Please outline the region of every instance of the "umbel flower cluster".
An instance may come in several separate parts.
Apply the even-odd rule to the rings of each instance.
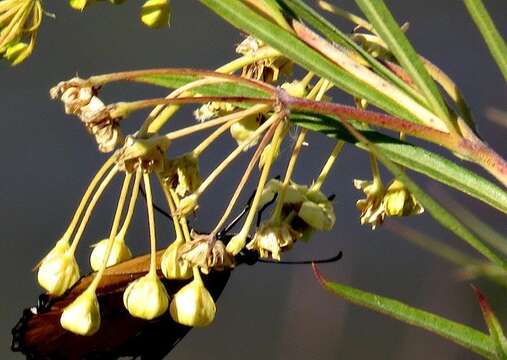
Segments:
[[[0,56],[12,65],[20,64],[30,56],[36,44],[37,32],[41,24],[44,15],[53,17],[55,16],[44,11],[42,7],[41,0],[2,0],[0,3]],[[168,26],[170,22],[170,0],[148,0],[141,6],[140,17],[141,21],[146,25],[152,28],[157,28]],[[106,0],[68,0],[69,6],[78,11],[82,11],[89,6],[97,2],[106,2]],[[108,2],[115,5],[124,3],[126,0],[108,0]]]
[[[169,311],[175,322],[189,326],[206,326],[214,320],[216,304],[202,281],[201,274],[229,269],[235,266],[235,257],[246,249],[258,253],[260,257],[280,260],[282,253],[301,240],[307,241],[313,232],[332,230],[336,220],[332,200],[322,193],[321,188],[345,143],[337,141],[314,182],[308,185],[295,183],[293,176],[299,155],[305,143],[307,130],[296,128],[296,140],[291,141],[292,151],[282,179],[273,178],[271,174],[273,163],[278,160],[282,145],[288,140],[291,127],[283,101],[247,102],[242,98],[210,97],[198,92],[207,86],[243,79],[257,86],[264,84],[279,85],[282,92],[291,96],[319,101],[333,88],[333,84],[310,73],[298,80],[290,79],[292,64],[275,50],[252,37],[247,37],[237,48],[238,58],[218,69],[176,89],[165,98],[106,104],[100,99],[99,89],[109,82],[133,79],[135,72],[108,74],[85,79],[75,78],[60,83],[50,91],[51,98],[62,100],[66,113],[78,117],[96,142],[99,151],[112,154],[91,181],[66,231],[38,266],[38,282],[50,295],[61,296],[81,277],[75,258],[75,253],[95,206],[114,177],[121,177],[123,182],[109,234],[95,244],[89,262],[96,274],[88,288],[65,309],[61,317],[61,326],[79,335],[92,335],[100,328],[100,312],[96,289],[106,268],[133,256],[125,242],[135,209],[140,186],[145,186],[151,255],[149,272],[129,285],[123,295],[124,305],[132,316],[150,320]],[[354,185],[365,192],[367,198],[358,202],[361,213],[361,222],[377,226],[387,216],[403,216],[420,213],[422,209],[400,182],[394,182],[384,190],[375,161],[372,157],[373,182],[356,181]],[[198,210],[201,196],[233,161],[245,153],[251,153],[251,157],[222,215],[210,233],[200,234],[190,229],[187,218]],[[172,218],[175,238],[164,251],[159,264],[156,257],[157,239],[152,182],[159,185]],[[257,185],[241,228],[228,242],[220,235],[248,181],[259,169]],[[238,145],[206,176],[200,176],[199,157],[216,141],[228,133]],[[201,103],[194,113],[197,123],[164,134],[161,130],[183,103]],[[154,108],[136,133],[126,135],[121,132],[121,125],[131,113],[144,108]],[[177,157],[177,140],[207,129],[214,130],[191,151]],[[189,280],[171,299],[157,273],[158,266],[166,279]],[[273,203],[271,215],[256,227],[255,220],[257,212]],[[241,76],[231,77],[238,72]]]

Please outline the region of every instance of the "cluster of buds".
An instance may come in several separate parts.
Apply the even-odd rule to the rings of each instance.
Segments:
[[[1,2],[0,11],[0,56],[12,65],[17,65],[23,62],[31,55],[36,44],[37,33],[42,21],[44,15],[55,16],[44,11],[41,4],[41,0],[5,0]],[[147,26],[153,28],[160,28],[169,26],[171,17],[170,0],[148,0],[141,6],[140,13],[140,20]],[[69,6],[75,10],[82,11],[89,6],[98,2],[105,2],[106,0],[69,0]],[[108,2],[116,5],[124,3],[127,0],[107,0]]]
[[[21,0],[17,1],[2,1],[0,8],[0,55],[12,65],[16,65],[22,62],[28,58],[32,52],[36,42],[37,32],[41,24],[44,11],[39,0]]]
[[[392,181],[387,190],[379,179],[371,181],[354,179],[354,185],[358,190],[362,190],[367,195],[365,199],[358,200],[356,204],[361,213],[360,218],[361,224],[369,224],[373,229],[382,224],[386,216],[391,217],[397,217],[423,214],[424,209],[417,201],[413,194],[405,187],[403,183],[396,179]]]
[[[214,320],[216,305],[201,278],[201,274],[232,269],[235,265],[235,256],[246,249],[276,260],[299,240],[307,240],[312,232],[332,230],[336,220],[332,202],[320,189],[343,146],[341,140],[336,144],[316,181],[310,187],[292,182],[292,175],[306,135],[306,130],[300,130],[293,147],[284,180],[270,179],[270,172],[291,127],[283,102],[262,103],[244,107],[222,101],[211,102],[200,107],[195,116],[201,121],[196,124],[164,134],[160,132],[176,109],[169,104],[176,99],[202,104],[202,95],[197,93],[199,87],[231,80],[205,76],[174,91],[165,98],[149,99],[105,105],[98,97],[98,89],[109,82],[127,79],[132,75],[126,72],[93,77],[86,80],[75,78],[59,84],[51,90],[51,97],[62,99],[66,113],[76,115],[96,138],[100,151],[108,152],[117,149],[92,180],[67,230],[51,252],[41,262],[38,275],[39,283],[50,295],[61,296],[79,279],[79,271],[74,254],[95,206],[105,189],[116,175],[124,174],[123,183],[109,235],[94,246],[90,259],[91,268],[97,272],[89,286],[62,314],[61,323],[64,328],[81,335],[92,335],[100,327],[100,312],[96,289],[106,268],[131,258],[132,254],[126,243],[126,235],[133,216],[142,180],[145,190],[151,254],[149,270],[145,275],[129,284],[123,295],[124,305],[132,316],[149,320],[169,312],[176,322],[189,326],[206,326]],[[200,234],[190,229],[186,216],[198,210],[200,197],[232,162],[253,147],[254,152],[226,209],[214,229],[207,234]],[[260,41],[250,37],[236,48],[242,56],[219,70],[228,73],[241,72],[244,77],[275,84],[281,72],[291,67],[290,62]],[[384,215],[397,216],[422,211],[415,200],[399,183],[393,183],[388,189],[368,187],[367,183],[356,183],[367,193],[368,199],[360,204],[365,221],[376,224]],[[165,250],[157,263],[157,238],[151,182],[153,177],[158,181],[173,222],[175,239]],[[245,185],[257,168],[261,173],[241,230],[232,237],[220,235]],[[313,73],[309,73],[302,79],[278,84],[287,95],[320,101],[334,85],[322,78],[312,85]],[[208,146],[228,132],[238,145],[202,180],[199,168],[199,158]],[[120,134],[120,120],[136,110],[157,105],[136,133],[124,137]],[[179,138],[213,127],[217,128],[192,150],[172,158],[169,150]],[[153,11],[161,13],[167,1],[150,0],[144,5],[146,21],[155,24],[159,20]],[[157,272],[158,266],[167,280],[185,280],[190,281],[171,298]],[[254,229],[254,219],[258,213],[272,202],[276,203],[270,218]],[[92,2],[75,0],[72,5],[82,9]]]
[[[280,252],[291,248],[295,241],[303,238],[307,240],[313,231],[328,231],[332,229],[336,220],[332,203],[320,190],[290,182],[287,187],[280,181],[276,179],[270,179],[263,191],[260,206],[262,207],[271,202],[277,196],[281,210],[278,215],[274,213],[271,219],[259,228],[251,242],[246,245],[247,249],[258,251],[261,257],[271,257],[276,260],[280,260]]]
[[[147,0],[141,7],[140,20],[147,26],[154,28],[161,28],[170,24],[170,0]],[[74,10],[82,11],[89,6],[97,2],[103,2],[107,0],[69,0],[69,4]],[[123,4],[126,0],[108,0],[109,3],[116,5]]]

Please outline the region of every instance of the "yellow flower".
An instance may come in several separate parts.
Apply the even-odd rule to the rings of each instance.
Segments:
[[[132,258],[131,250],[126,246],[124,239],[117,236],[113,243],[112,248],[107,261],[106,267],[109,267]],[[102,266],[108,245],[109,239],[104,239],[93,245],[93,250],[90,257],[90,261],[91,267],[94,271],[98,271],[100,268]]]
[[[201,277],[197,268],[194,268],[194,279],[178,291],[175,295],[170,305],[170,314],[174,321],[187,326],[196,327],[203,327],[209,325],[214,319],[216,311],[216,306],[212,297],[203,284]]]
[[[238,145],[242,144],[256,131],[259,126],[259,116],[263,115],[254,114],[244,118],[239,121],[235,122],[230,128],[231,135],[236,141]],[[258,138],[248,144],[243,150],[246,151],[257,144]]]
[[[196,110],[194,112],[194,116],[198,121],[203,122],[211,119],[220,116],[231,113],[236,107],[230,103],[218,102],[210,102],[201,106]]]
[[[238,254],[245,246],[247,238],[246,234],[240,233],[233,236],[228,243],[226,247],[226,252],[231,255],[234,256]]]
[[[169,0],[148,0],[142,5],[141,12],[141,21],[146,25],[152,28],[160,28],[164,26],[168,26],[170,21],[170,7]]]
[[[22,62],[31,54],[33,47],[33,43],[28,44],[21,41],[7,47],[3,57],[13,65],[16,65]]]
[[[174,159],[166,160],[164,166],[164,171],[160,175],[163,179],[165,184],[171,188],[180,196],[184,196],[195,191],[199,187],[202,182],[200,175],[198,158],[190,153],[188,153]]]
[[[120,170],[131,173],[135,171],[139,167],[148,170],[163,171],[165,164],[164,155],[170,143],[167,139],[163,137],[137,138],[133,136],[128,136],[123,147],[117,150],[116,154],[117,158],[117,162]]]
[[[69,0],[69,6],[74,9],[79,11],[83,11],[85,7],[89,5],[92,2],[89,0]]]
[[[36,42],[37,32],[41,24],[43,16],[43,10],[40,0],[29,0],[5,1],[0,1],[0,55],[13,65],[16,65],[22,62],[31,54]]]
[[[380,182],[361,180],[354,179],[354,185],[358,190],[362,190],[366,195],[366,199],[357,200],[356,206],[361,211],[360,218],[361,224],[370,224],[373,230],[382,223],[385,217],[385,213],[383,201],[385,191],[384,186]]]
[[[306,86],[300,81],[296,80],[292,82],[287,82],[281,85],[281,88],[285,90],[290,96],[297,97],[305,97],[307,93],[307,91]]]
[[[91,289],[87,289],[81,294],[69,305],[64,310],[60,319],[61,326],[65,329],[79,335],[92,335],[98,331],[101,323],[99,306],[95,292]]]
[[[178,212],[181,216],[185,216],[196,210],[198,206],[198,195],[196,194],[191,194],[182,199],[179,204],[178,208]]]
[[[206,234],[198,234],[192,231],[192,241],[187,242],[182,245],[179,251],[180,258],[187,261],[190,265],[199,267],[199,268],[204,274],[208,274],[210,269],[222,271],[221,270],[232,267],[234,262],[232,257],[226,251],[224,243],[220,240],[212,239]]]
[[[61,296],[73,285],[78,281],[80,277],[78,265],[74,257],[66,247],[69,247],[63,243],[58,243],[55,247],[42,261],[38,270],[38,282],[50,295]]]
[[[424,209],[417,201],[414,195],[405,187],[403,183],[395,179],[387,188],[383,201],[383,206],[384,206],[386,215],[391,216],[402,216],[417,215],[423,213]]]
[[[123,294],[123,301],[125,306],[131,315],[135,317],[141,318],[146,320],[150,320],[162,315],[167,310],[169,301],[169,296],[164,286],[157,276],[155,272],[149,272],[148,274],[130,283]]]
[[[318,203],[310,201],[305,201],[301,206],[298,213],[298,217],[300,218],[313,228],[317,230],[331,230],[334,225],[336,220],[333,207],[330,201]]]
[[[247,249],[258,251],[261,257],[271,257],[276,260],[280,260],[280,252],[290,248],[294,242],[299,236],[288,224],[284,223],[278,225],[270,223],[265,223],[259,228],[254,236],[253,240],[246,245]]]
[[[184,243],[184,240],[180,239],[177,239],[167,248],[162,256],[161,263],[161,268],[162,272],[167,279],[182,279],[180,280],[189,279],[192,277],[192,269],[188,262],[189,261],[184,260],[179,257],[179,251]]]

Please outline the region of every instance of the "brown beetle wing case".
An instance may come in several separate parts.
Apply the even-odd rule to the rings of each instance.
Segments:
[[[13,330],[12,351],[20,351],[30,359],[115,359],[126,356],[137,357],[144,359],[162,359],[186,334],[191,328],[175,323],[168,313],[154,320],[148,321],[132,317],[123,305],[123,292],[129,283],[147,273],[149,261],[149,256],[142,256],[111,267],[105,273],[97,292],[101,313],[101,326],[99,331],[91,336],[79,336],[64,330],[60,324],[60,317],[65,307],[70,304],[88,285],[94,275],[89,275],[80,279],[76,285],[60,298],[51,298],[42,294],[38,306],[24,311],[23,316]],[[229,279],[230,271],[213,272],[202,278],[216,302]],[[170,296],[174,294],[189,281],[167,280],[158,272]]]

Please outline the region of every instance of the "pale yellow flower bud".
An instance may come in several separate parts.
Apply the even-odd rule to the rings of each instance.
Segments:
[[[42,261],[38,270],[38,282],[49,294],[57,296],[63,295],[74,283],[78,281],[80,277],[78,265],[73,255],[69,250],[63,251],[61,250],[67,245],[63,244],[58,244]]]
[[[178,208],[178,213],[184,216],[189,214],[198,208],[198,195],[196,194],[192,194],[188,196],[187,196],[180,201]]]
[[[68,240],[64,238],[58,240],[53,249],[51,249],[49,253],[44,258],[41,263],[55,256],[64,254],[65,253],[70,249],[70,246]]]
[[[247,236],[243,234],[240,231],[240,233],[232,237],[230,241],[228,243],[226,247],[226,252],[234,256],[238,254],[245,246],[247,238]]]
[[[101,323],[99,306],[95,292],[90,289],[87,289],[80,295],[69,305],[64,310],[60,319],[61,326],[65,329],[79,335],[92,335],[98,331]]]
[[[69,0],[69,3],[70,7],[76,10],[80,11],[84,10],[84,8],[91,2],[88,0]]]
[[[109,267],[132,258],[132,255],[130,250],[126,245],[123,239],[117,237],[114,241],[107,262],[106,267]],[[91,267],[94,271],[98,271],[101,267],[103,263],[108,245],[109,239],[104,239],[93,245],[93,250],[90,257],[90,261]]]
[[[181,279],[179,280],[190,279],[192,276],[192,268],[189,266],[188,261],[179,258],[178,253],[179,250],[184,243],[183,239],[177,239],[167,248],[162,256],[161,263],[161,268],[162,272],[167,279]]]
[[[129,284],[123,295],[123,301],[125,306],[131,315],[135,317],[141,318],[146,320],[150,320],[162,315],[167,310],[169,301],[169,296],[164,286],[155,273],[148,273],[148,274],[140,278]]]
[[[170,21],[170,9],[169,0],[148,0],[142,5],[141,12],[141,21],[146,25],[152,28],[160,28],[164,26],[168,26]]]
[[[244,118],[239,121],[235,122],[230,128],[230,132],[232,137],[236,140],[237,144],[240,145],[244,143],[257,129],[259,126],[258,117],[257,113]],[[246,151],[253,146],[257,144],[259,138],[257,138],[248,144],[243,150]]]
[[[194,280],[179,290],[175,295],[170,305],[170,313],[174,321],[187,326],[196,327],[203,327],[209,325],[214,319],[216,312],[216,306],[212,297],[205,287],[203,283],[198,270],[194,272]]]

